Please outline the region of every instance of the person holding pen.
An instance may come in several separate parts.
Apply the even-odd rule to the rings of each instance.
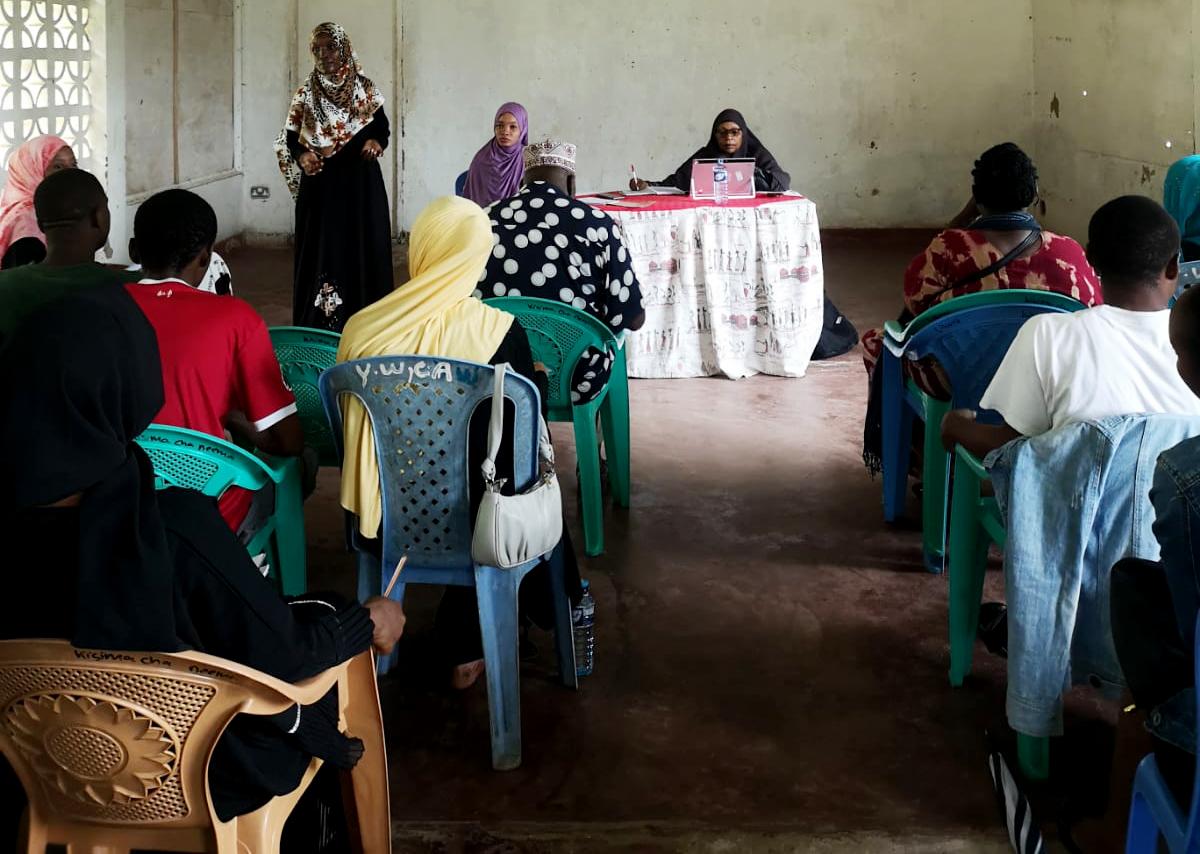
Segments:
[[[755,160],[755,189],[760,192],[781,192],[790,189],[790,175],[782,169],[774,157],[749,128],[740,112],[733,109],[724,109],[714,120],[708,142],[691,156],[670,176],[662,181],[648,182],[637,177],[636,170],[631,166],[630,189],[636,191],[644,190],[651,186],[672,186],[686,193],[690,191],[691,184],[692,162],[698,159],[718,159],[751,158]]]

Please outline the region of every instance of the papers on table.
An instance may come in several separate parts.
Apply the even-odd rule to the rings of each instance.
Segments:
[[[672,186],[650,186],[645,189],[627,192],[623,195],[630,196],[634,196],[661,195],[665,196],[680,195],[687,195],[681,190]]]
[[[602,197],[587,197],[588,203],[603,207],[615,207],[637,209],[642,209],[651,207],[653,203],[649,201],[612,200]]]

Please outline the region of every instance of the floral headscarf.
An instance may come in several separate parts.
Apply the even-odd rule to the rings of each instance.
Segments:
[[[338,71],[332,75],[324,75],[318,62],[293,98],[286,123],[275,145],[281,169],[294,196],[298,193],[302,171],[287,146],[287,132],[297,132],[303,146],[325,158],[334,155],[360,131],[369,124],[384,100],[373,81],[364,75],[348,35],[343,27],[327,21],[315,27],[310,40],[310,49],[315,55],[316,41],[321,36],[328,37],[341,60]]]

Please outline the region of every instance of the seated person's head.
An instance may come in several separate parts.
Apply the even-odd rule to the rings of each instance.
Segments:
[[[524,180],[526,184],[542,181],[549,183],[568,195],[574,197],[576,187],[575,165],[576,145],[551,138],[531,144],[525,147],[524,155],[525,163]]]
[[[134,232],[129,249],[131,258],[142,265],[146,275],[151,278],[177,278],[194,287],[200,284],[209,265],[217,233],[217,218],[211,206],[197,194],[182,189],[172,189],[155,194],[140,206],[135,217]]]
[[[1192,287],[1185,291],[1172,310],[1170,321],[1170,341],[1177,355],[1177,367],[1180,377],[1194,393],[1200,396],[1200,288]]]
[[[1100,207],[1092,217],[1088,230],[1087,257],[1100,278],[1106,303],[1138,310],[1154,310],[1165,309],[1174,293],[1179,273],[1178,256],[1180,245],[1180,232],[1175,222],[1161,205],[1147,197],[1132,195],[1117,198]]]
[[[45,233],[48,250],[62,249],[73,250],[84,255],[92,255],[104,247],[108,240],[110,224],[107,196],[98,179],[90,173],[80,169],[67,169],[48,174],[34,192],[34,206],[39,228]]]
[[[433,270],[444,269],[449,273],[441,278],[446,283],[452,282],[458,291],[463,284],[470,283],[463,296],[469,296],[478,280],[478,270],[484,266],[492,250],[493,240],[489,219],[481,207],[470,200],[460,197],[441,197],[433,201],[419,214],[410,231],[409,244],[409,268],[411,279],[417,279]],[[463,265],[472,272],[464,278],[461,274]]]
[[[1034,203],[1038,192],[1038,174],[1032,160],[1013,142],[998,145],[984,152],[976,162],[972,171],[973,181],[973,197],[980,214],[999,214],[1023,211]]]

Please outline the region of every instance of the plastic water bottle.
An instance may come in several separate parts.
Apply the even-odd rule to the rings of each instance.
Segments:
[[[595,603],[587,580],[582,580],[583,595],[578,605],[574,607],[572,616],[574,644],[577,676],[582,677],[592,675],[594,663],[594,619]]]
[[[728,175],[724,159],[718,159],[714,167],[713,172],[714,200],[716,205],[722,205],[726,203],[728,199]]]

